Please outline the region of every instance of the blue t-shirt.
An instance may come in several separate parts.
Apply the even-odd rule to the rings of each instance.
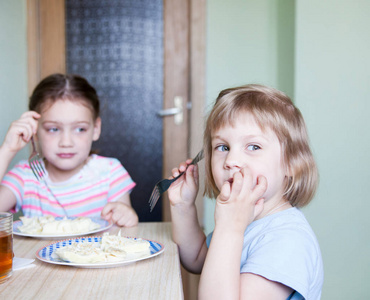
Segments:
[[[291,208],[263,218],[253,222],[248,226],[244,234],[244,241],[241,259],[240,273],[252,273],[283,284],[291,288],[295,291],[288,299],[293,300],[304,299],[311,300],[317,300],[321,298],[321,292],[323,281],[323,265],[320,248],[315,235],[309,224],[301,211],[296,208]],[[212,234],[207,236],[207,245],[209,246]]]

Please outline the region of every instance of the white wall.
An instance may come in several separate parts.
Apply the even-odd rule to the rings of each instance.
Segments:
[[[370,176],[370,40],[369,36],[370,20],[370,0],[298,0],[294,1],[278,0],[208,0],[207,21],[207,99],[209,107],[221,89],[246,83],[256,82],[276,87],[288,93],[301,110],[307,123],[313,150],[320,170],[320,184],[318,192],[312,203],[303,210],[316,233],[320,243],[324,260],[325,276],[322,299],[368,299],[370,295],[368,284],[370,280],[370,240],[369,236],[370,220],[370,199],[366,189]],[[205,221],[205,232],[213,229],[213,200],[207,200],[206,204]],[[281,45],[284,39],[295,45],[291,63],[287,56],[282,56]],[[295,20],[289,31],[290,19],[285,35],[281,30],[282,15],[293,8],[293,12],[285,15]]]
[[[0,3],[0,143],[2,143],[9,126],[12,121],[19,118],[22,113],[27,110],[27,56],[26,15],[26,0],[1,0]],[[20,159],[28,156],[28,147],[19,152],[15,159],[13,160],[12,165]]]

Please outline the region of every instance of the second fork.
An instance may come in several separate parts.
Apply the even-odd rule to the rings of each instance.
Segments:
[[[150,209],[150,213],[153,210],[159,199],[161,195],[162,194],[166,191],[167,191],[171,184],[179,178],[185,173],[185,172],[186,171],[182,172],[176,177],[172,179],[163,179],[156,184],[153,190],[149,200]],[[189,165],[194,165],[198,163],[204,157],[204,153],[202,149],[192,161]]]
[[[29,162],[30,167],[37,180],[39,181],[43,180],[46,172],[42,164],[40,156],[36,149],[35,143],[33,137],[31,137],[32,148],[32,152],[28,160]]]

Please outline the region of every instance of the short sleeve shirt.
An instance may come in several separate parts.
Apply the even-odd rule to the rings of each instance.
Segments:
[[[85,166],[76,174],[66,181],[55,183],[50,180],[47,173],[44,181],[37,181],[31,170],[29,165],[26,160],[20,162],[11,170],[5,175],[1,184],[9,188],[15,194],[17,201],[15,211],[22,209],[25,216],[39,216],[43,215],[64,216],[76,216],[99,217],[102,209],[109,202],[117,200],[126,193],[130,193],[135,184],[126,170],[117,159],[100,156],[96,155],[92,155]]]
[[[241,273],[253,273],[264,277],[269,280],[281,283],[291,288],[295,291],[289,299],[311,299],[316,300],[320,299],[323,280],[323,266],[320,248],[315,235],[309,224],[301,211],[296,208],[291,208],[252,222],[245,231],[240,270]],[[207,243],[209,246],[211,234],[207,239]]]

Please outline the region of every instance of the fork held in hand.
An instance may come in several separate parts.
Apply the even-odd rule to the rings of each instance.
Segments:
[[[28,160],[29,162],[30,167],[37,180],[40,181],[44,179],[45,174],[45,170],[41,162],[40,161],[41,159],[39,154],[36,149],[35,144],[33,137],[31,137],[32,148],[32,152]]]
[[[164,179],[158,182],[155,186],[150,197],[149,202],[150,208],[150,212],[152,212],[160,197],[165,191],[167,191],[171,184],[183,175],[186,171],[186,170],[182,172],[176,177],[172,179]],[[202,149],[192,161],[189,165],[194,165],[198,163],[203,158],[204,154]]]

